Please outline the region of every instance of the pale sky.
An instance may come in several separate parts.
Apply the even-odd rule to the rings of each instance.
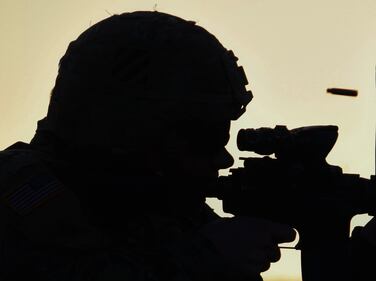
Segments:
[[[157,10],[195,21],[215,35],[228,49],[232,49],[239,58],[239,64],[243,65],[255,97],[244,116],[232,126],[232,137],[228,146],[235,158],[245,154],[236,150],[235,142],[236,133],[240,128],[273,127],[277,124],[283,124],[291,128],[308,125],[334,124],[339,126],[339,138],[328,158],[329,162],[343,167],[345,172],[358,173],[365,177],[374,174],[375,140],[375,91],[376,37],[374,33],[376,25],[376,0],[231,0],[150,1],[104,0],[0,0],[0,110],[2,114],[0,121],[0,145],[2,149],[19,140],[28,142],[34,133],[37,121],[45,115],[51,90],[57,73],[58,62],[70,42],[91,25],[111,14],[140,10]],[[299,253],[285,250],[281,261],[264,274],[264,280],[270,281],[277,276],[300,279]],[[341,87],[357,89],[360,93],[357,98],[334,96],[325,93],[328,87]],[[364,224],[367,218],[357,219],[357,224]],[[218,205],[213,203],[219,213]]]

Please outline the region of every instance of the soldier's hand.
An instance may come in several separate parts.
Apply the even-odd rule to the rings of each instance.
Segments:
[[[261,219],[246,217],[237,217],[233,218],[221,218],[207,225],[202,229],[202,233],[209,239],[217,250],[235,271],[245,276],[253,276],[269,269],[270,263],[278,261],[281,255],[278,244],[281,243],[294,241],[296,235],[295,230],[288,226]]]
[[[363,239],[372,245],[376,247],[376,219],[374,218],[373,218],[363,227],[356,227],[357,235],[359,235],[359,238]]]
[[[364,227],[360,226],[356,226],[353,230],[351,235],[350,246],[350,260],[349,265],[348,272],[351,273],[351,278],[348,280],[373,280],[372,276],[374,276],[374,271],[376,259],[376,219],[372,218]]]

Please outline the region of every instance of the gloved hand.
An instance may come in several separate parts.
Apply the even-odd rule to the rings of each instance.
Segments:
[[[351,280],[373,280],[372,276],[374,276],[374,268],[376,260],[376,221],[374,217],[363,227],[359,226],[355,227],[351,234],[350,247],[350,260],[349,264],[350,266]]]
[[[372,245],[376,247],[376,219],[374,218],[373,218],[363,227],[357,227],[353,230],[359,235],[359,238],[363,239]]]
[[[260,274],[260,273],[269,269],[270,263],[278,261],[281,255],[278,244],[281,243],[294,241],[296,234],[294,230],[289,226],[261,219],[246,217],[236,217],[232,218],[222,218],[208,224],[201,230],[205,237],[209,239],[219,253],[227,262],[237,275],[244,276],[244,279],[250,278]]]

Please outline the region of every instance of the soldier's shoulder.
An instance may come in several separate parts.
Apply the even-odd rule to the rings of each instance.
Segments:
[[[65,190],[64,186],[55,175],[47,163],[48,155],[44,152],[34,146],[22,142],[18,142],[0,152],[0,201],[18,214],[23,216],[28,214],[52,197]]]
[[[42,165],[42,163],[38,152],[32,149],[28,143],[18,142],[14,144],[1,151],[0,152],[0,192],[6,190],[7,182],[10,181],[21,180],[29,175],[35,171],[39,170]]]
[[[19,170],[20,168],[28,166],[34,164],[39,161],[38,153],[35,150],[31,149],[30,145],[22,142],[18,142],[0,151],[0,176],[2,172],[10,172]]]

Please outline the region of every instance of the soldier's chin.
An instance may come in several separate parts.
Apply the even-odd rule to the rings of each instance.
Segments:
[[[218,181],[218,176],[219,178],[218,172],[214,172],[216,173],[210,173],[203,175],[192,175],[183,177],[179,176],[173,178],[170,178],[170,182],[174,182],[174,186],[178,185],[179,186],[184,190],[195,191],[203,192],[203,191],[216,185]]]

